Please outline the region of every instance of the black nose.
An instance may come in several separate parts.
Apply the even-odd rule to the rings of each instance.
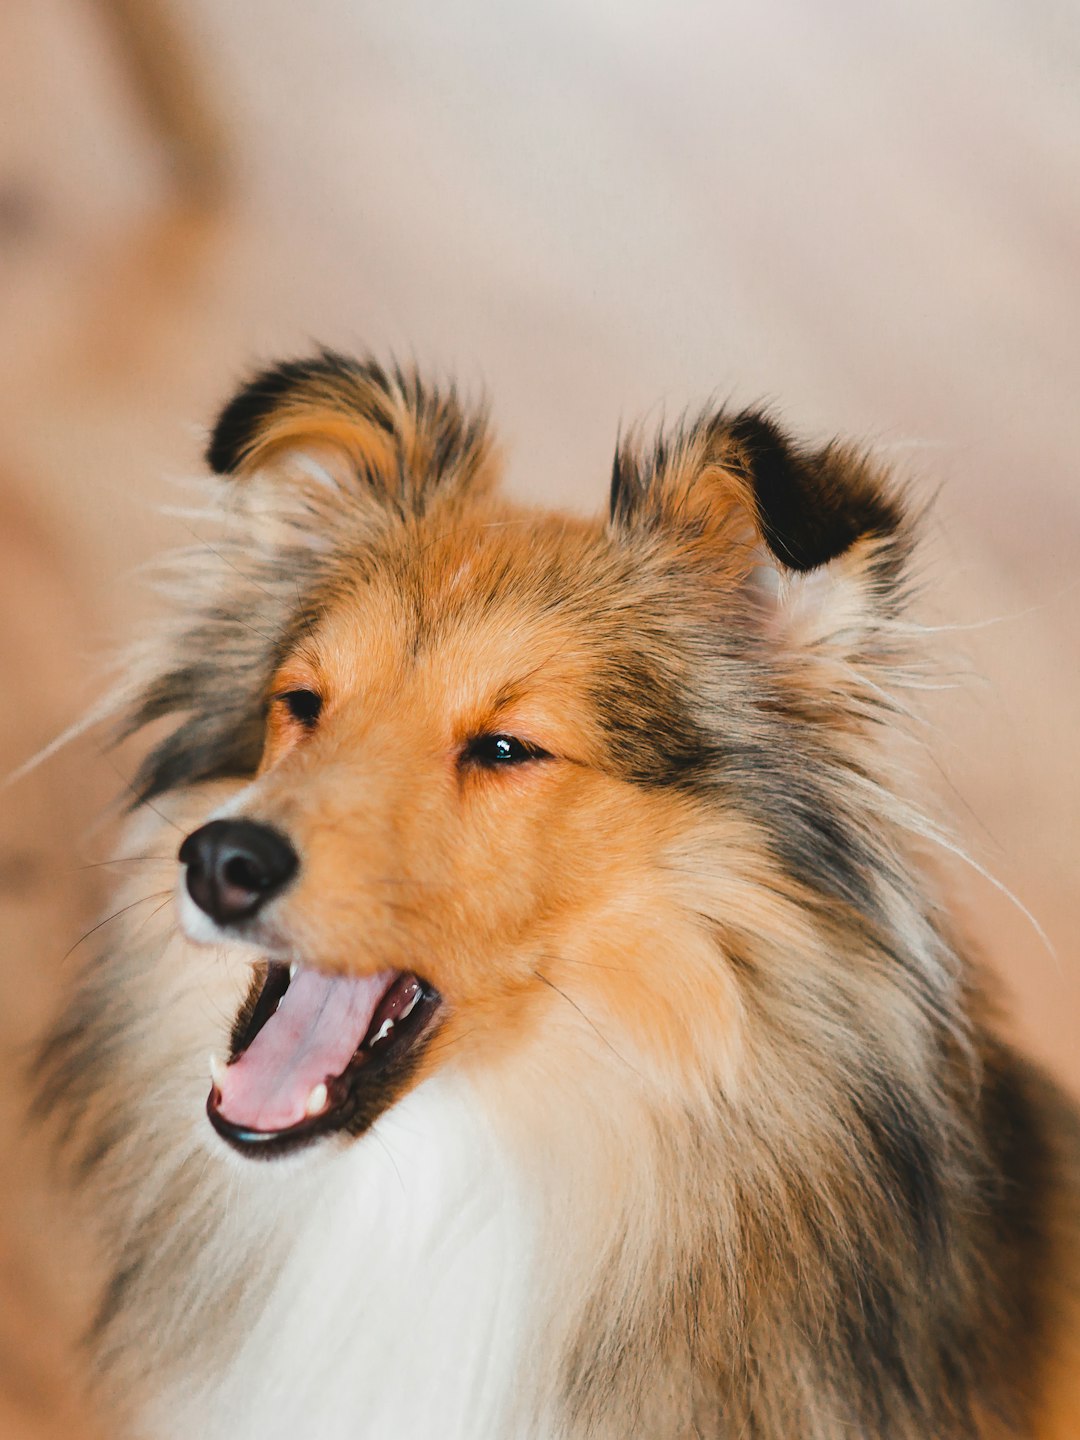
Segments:
[[[249,820],[214,820],[195,831],[184,840],[178,852],[179,861],[187,866],[186,883],[189,894],[198,906],[219,924],[225,926],[251,917],[262,905],[285,887],[298,869],[298,858],[288,839],[269,827]]]

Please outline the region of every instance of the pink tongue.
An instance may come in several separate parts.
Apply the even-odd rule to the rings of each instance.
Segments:
[[[231,1123],[255,1130],[274,1131],[294,1126],[305,1119],[312,1089],[343,1073],[369,1030],[376,1008],[396,975],[391,971],[360,978],[326,976],[303,967],[295,975],[278,1008],[240,1057],[226,1068],[220,1090],[219,1113]]]

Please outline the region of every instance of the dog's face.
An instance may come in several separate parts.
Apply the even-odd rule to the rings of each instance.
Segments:
[[[676,710],[671,676],[651,672],[642,634],[657,623],[634,567],[595,527],[522,516],[492,521],[488,509],[453,519],[437,514],[390,537],[364,580],[324,596],[277,667],[267,688],[265,740],[258,775],[233,804],[185,845],[184,914],[194,939],[245,939],[270,961],[366,982],[313,989],[308,1003],[354,1010],[351,1033],[301,1065],[274,1107],[239,1097],[232,1116],[305,1138],[336,1123],[364,1125],[460,1039],[475,1048],[505,1045],[568,964],[601,965],[627,909],[654,884],[664,851],[678,837],[685,796],[669,793],[662,753],[676,743],[691,744],[692,720]],[[314,977],[293,978],[296,988],[246,1058],[219,1077],[226,1119],[236,1085]],[[348,1093],[320,1090],[343,1061],[338,1042],[368,1058],[351,1066]],[[392,1021],[380,1046],[363,1045]]]
[[[216,1129],[247,1153],[276,1154],[328,1133],[356,1134],[440,1064],[490,1059],[567,1004],[670,1077],[698,1064],[697,1047],[736,1029],[738,999],[696,895],[726,887],[732,934],[768,923],[769,896],[807,887],[807,853],[822,854],[831,799],[811,769],[827,728],[853,747],[859,727],[844,669],[870,624],[880,625],[895,559],[897,515],[865,470],[845,456],[796,456],[769,423],[750,416],[704,421],[681,436],[673,453],[617,460],[611,523],[605,525],[516,510],[488,496],[490,463],[481,434],[380,372],[327,359],[262,376],[222,416],[209,455],[241,491],[239,522],[266,559],[233,603],[249,636],[242,654],[192,657],[183,673],[199,697],[195,712],[149,760],[146,790],[216,772],[224,754],[250,782],[181,847],[181,913],[196,941],[242,940],[260,963],[207,1106]],[[846,569],[827,604],[796,597],[782,617],[776,586],[839,557]],[[846,871],[829,855],[821,863],[834,890]]]

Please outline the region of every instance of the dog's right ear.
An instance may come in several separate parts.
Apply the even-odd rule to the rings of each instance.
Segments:
[[[327,484],[350,488],[363,481],[378,497],[399,508],[422,510],[432,493],[486,488],[495,477],[484,409],[466,410],[453,390],[426,385],[416,373],[322,350],[310,358],[286,361],[255,375],[226,405],[213,428],[206,451],[207,464],[217,475],[243,480],[261,470],[300,471]]]

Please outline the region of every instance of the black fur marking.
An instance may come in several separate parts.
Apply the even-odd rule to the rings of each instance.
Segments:
[[[430,490],[442,488],[452,481],[468,484],[476,477],[488,452],[486,407],[463,408],[453,385],[443,390],[427,386],[414,371],[393,367],[387,370],[372,359],[358,360],[324,349],[312,357],[284,362],[257,375],[235,395],[215,422],[205,456],[210,469],[223,476],[238,474],[257,447],[261,431],[272,422],[276,411],[285,406],[334,413],[370,426],[391,441],[390,474],[371,474],[361,457],[356,460],[358,476],[381,495],[383,502],[403,519],[411,512],[422,513]]]
[[[1045,1223],[1054,1190],[1066,1183],[1049,1137],[1051,1122],[1062,1136],[1068,1136],[1076,1155],[1080,1155],[1080,1120],[1061,1094],[1036,1069],[1001,1046],[993,1049],[987,1059],[982,1098],[982,1125],[990,1150],[991,1167],[981,1200],[987,1215],[989,1253],[993,1264],[999,1312],[1007,1305],[1010,1324],[1003,1327],[999,1313],[991,1316],[983,1343],[988,1349],[988,1389],[1000,1391],[999,1407],[1021,1433],[1028,1433],[1015,1409],[1034,1404],[1039,1358],[1045,1355],[1052,1316],[1046,1300],[1055,1283],[1050,1271],[1052,1248]]]
[[[130,787],[136,804],[184,786],[210,780],[247,778],[257,770],[265,732],[266,690],[275,669],[320,612],[310,579],[279,584],[277,596],[267,587],[276,582],[267,575],[265,586],[254,577],[250,578],[259,602],[268,601],[258,629],[217,608],[205,611],[184,636],[173,667],[154,676],[119,728],[118,740],[128,739],[146,726],[168,717],[179,717],[177,725],[148,751]],[[289,550],[281,553],[282,574],[299,577],[310,563],[307,553]]]
[[[831,1368],[845,1379],[844,1389],[855,1411],[849,1422],[855,1422],[855,1433],[887,1436],[898,1424],[918,1420],[927,1427],[923,1433],[932,1434],[931,1410],[916,1377],[912,1373],[909,1357],[919,1352],[910,1343],[907,1303],[896,1291],[896,1277],[883,1272],[870,1243],[849,1236],[847,1255],[833,1262],[837,1293],[836,1348]]]
[[[206,781],[249,778],[257,769],[263,741],[262,711],[256,710],[247,713],[225,710],[201,712],[184,721],[143,760],[132,783],[135,804],[151,801],[171,790]]]
[[[610,758],[616,771],[639,786],[715,787],[715,772],[725,753],[719,741],[696,722],[676,680],[639,652],[626,652],[607,661],[591,691],[596,713],[607,734]]]
[[[613,458],[609,489],[609,514],[612,521],[626,520],[633,514],[636,503],[639,480],[636,468],[627,454],[618,445]]]
[[[609,514],[612,521],[621,524],[643,522],[648,525],[657,519],[656,511],[649,503],[661,486],[669,461],[670,446],[667,437],[663,433],[656,435],[651,452],[647,456],[640,454],[632,447],[617,446],[613,460],[609,491]],[[680,432],[675,438],[675,448],[689,436]]]
[[[868,536],[893,537],[902,529],[902,510],[879,475],[853,453],[832,445],[816,450],[797,448],[767,414],[749,409],[732,416],[722,412],[658,437],[648,458],[618,447],[613,461],[609,502],[612,521],[624,523],[637,518],[652,526],[663,522],[663,490],[670,469],[686,463],[700,441],[706,442],[697,457],[700,464],[714,461],[745,476],[752,490],[762,536],[776,559],[789,570],[813,571],[847,551],[856,540]],[[884,579],[896,579],[895,570]]]
[[[355,394],[355,408],[360,417],[391,435],[394,429],[386,414],[375,405],[363,403],[364,385],[384,395],[389,395],[389,380],[385,371],[373,361],[358,362],[324,349],[314,357],[283,362],[260,373],[240,389],[220,414],[212,430],[205,457],[208,465],[216,473],[223,476],[236,473],[255,442],[260,430],[279,405],[293,394],[329,382],[345,383]]]
[[[832,446],[812,452],[795,448],[773,421],[758,412],[744,411],[729,422],[720,420],[717,428],[735,440],[745,456],[745,467],[753,488],[763,535],[774,556],[785,566],[802,572],[814,569],[843,554],[859,538],[872,535],[891,535],[901,521],[896,505],[882,492],[881,485],[848,457],[840,458]]]
[[[893,1078],[883,1077],[875,1087],[853,1098],[853,1108],[875,1159],[885,1201],[893,1207],[911,1239],[923,1275],[929,1280],[947,1248],[950,1226],[941,1177],[940,1139],[930,1132],[928,1120],[913,1097]]]
[[[834,800],[827,798],[830,773],[827,763],[790,748],[784,753],[785,736],[771,737],[753,751],[739,757],[739,772],[729,778],[746,808],[768,835],[771,851],[787,874],[827,898],[841,902],[853,912],[874,921],[881,917],[873,883],[878,861]]]

